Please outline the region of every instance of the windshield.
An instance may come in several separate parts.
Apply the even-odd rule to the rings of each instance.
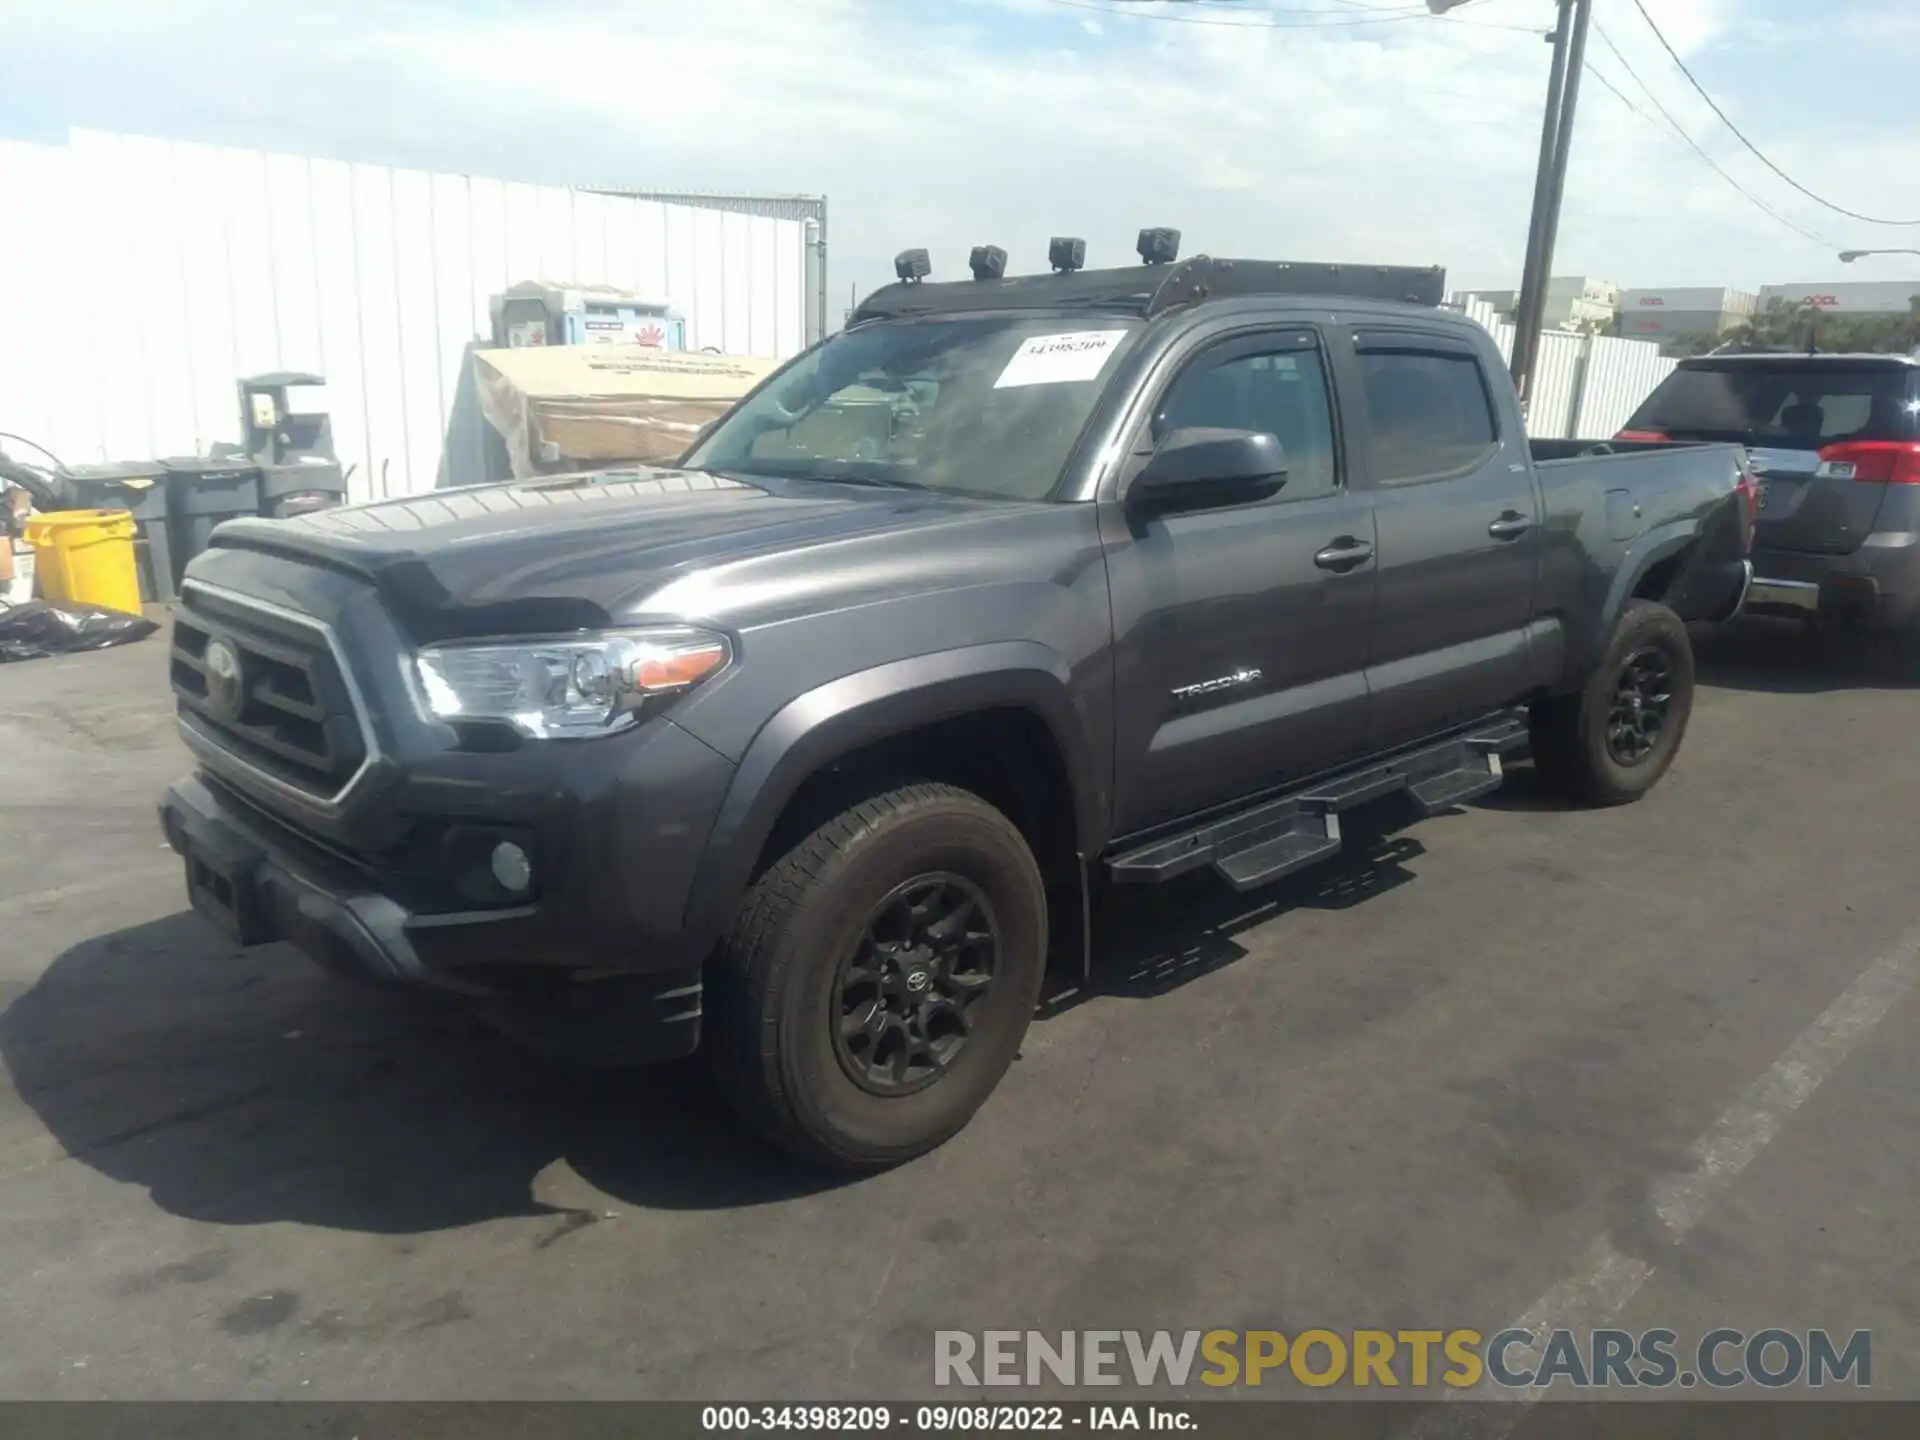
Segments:
[[[1628,424],[1628,429],[1656,431],[1678,438],[1723,440],[1784,448],[1815,449],[1846,441],[1905,440],[1914,433],[1914,413],[1911,372],[1902,366],[1851,367],[1827,365],[1748,365],[1679,368],[1659,387]]]
[[[1137,323],[1094,318],[1078,323],[1043,317],[966,317],[880,324],[843,333],[804,356],[729,414],[686,458],[687,466],[741,475],[888,485],[1032,500],[1051,494],[1101,392],[1101,381],[1138,328]]]

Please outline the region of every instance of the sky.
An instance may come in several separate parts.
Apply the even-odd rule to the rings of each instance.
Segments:
[[[74,125],[549,183],[826,195],[835,319],[848,293],[886,282],[896,250],[928,246],[937,275],[963,275],[970,245],[1005,246],[1014,272],[1043,269],[1049,235],[1085,236],[1091,265],[1129,263],[1139,227],[1179,227],[1187,254],[1445,266],[1456,289],[1517,285],[1538,147],[1553,0],[1469,0],[1444,20],[1413,0],[307,0],[0,0],[0,136],[57,141]],[[1688,84],[1631,0],[1598,0],[1588,60],[1635,108],[1589,78],[1584,84],[1554,273],[1598,276],[1630,287],[1920,278],[1920,256],[1839,264],[1838,249],[1920,245],[1920,230],[1850,220],[1797,193],[1742,146]],[[1920,10],[1911,0],[1639,0],[1711,95],[1783,170],[1823,197],[1867,216],[1920,220],[1920,113],[1911,102]],[[1777,218],[1735,190],[1674,133],[1654,102]]]

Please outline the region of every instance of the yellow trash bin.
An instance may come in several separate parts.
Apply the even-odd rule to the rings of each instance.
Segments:
[[[42,594],[48,599],[91,604],[138,615],[142,610],[134,544],[136,525],[130,512],[119,510],[74,510],[35,515],[26,522],[26,538],[34,549]]]

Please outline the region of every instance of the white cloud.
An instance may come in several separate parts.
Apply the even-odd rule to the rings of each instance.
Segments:
[[[1241,23],[1173,24],[1168,6],[1118,6],[1102,0],[465,0],[309,0],[291,37],[243,24],[244,1],[70,0],[59,8],[0,0],[0,55],[52,46],[79,70],[143,71],[172,126],[328,152],[548,180],[827,193],[837,290],[882,282],[893,250],[926,243],[943,273],[958,272],[969,244],[1003,243],[1019,268],[1039,268],[1049,233],[1085,234],[1095,260],[1124,261],[1140,225],[1177,224],[1190,251],[1444,264],[1462,284],[1512,285],[1525,234],[1548,50],[1536,38],[1491,26],[1547,23],[1547,0],[1475,0],[1458,22],[1355,23],[1364,8],[1325,0],[1275,0],[1274,26],[1251,23],[1267,1],[1182,8],[1183,15]],[[1556,268],[1637,283],[1757,283],[1836,269],[1829,250],[1768,221],[1674,141],[1587,84]],[[1768,63],[1727,88],[1723,103],[1767,134],[1781,164],[1871,208],[1920,214],[1920,176],[1909,161],[1920,130],[1910,118],[1866,128],[1839,106],[1806,105],[1783,127],[1779,111],[1800,70],[1782,23],[1743,19],[1734,0],[1646,0],[1676,48],[1704,66],[1736,42]],[[1841,244],[1903,243],[1821,212],[1771,177],[1727,136],[1627,5],[1603,5],[1601,23],[1679,121],[1745,182],[1794,219]],[[1643,109],[1651,108],[1597,36],[1591,59]],[[223,76],[218,98],[183,99],[214,70]],[[67,76],[62,96],[90,94]]]

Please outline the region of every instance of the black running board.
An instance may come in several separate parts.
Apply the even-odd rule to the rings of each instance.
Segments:
[[[1527,744],[1528,728],[1524,712],[1508,712],[1448,736],[1345,771],[1332,772],[1294,790],[1179,833],[1161,837],[1106,859],[1109,878],[1120,883],[1160,883],[1210,865],[1237,890],[1250,890],[1274,882],[1334,854],[1342,847],[1339,813],[1391,794],[1406,792],[1422,814],[1432,815],[1499,788],[1504,778],[1501,756]]]

